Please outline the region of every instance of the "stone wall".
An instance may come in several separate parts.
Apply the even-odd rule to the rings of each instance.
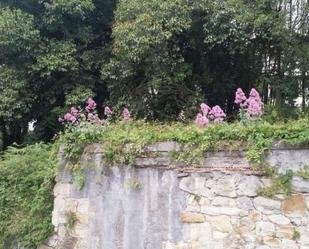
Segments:
[[[169,151],[182,149],[176,144],[171,142],[154,144],[146,148],[147,157],[137,158],[134,167],[121,166],[109,168],[103,165],[101,146],[95,145],[88,147],[82,161],[85,167],[86,184],[82,190],[78,190],[73,177],[66,169],[64,159],[60,166],[54,191],[55,198],[53,216],[53,223],[55,227],[55,233],[40,249],[55,248],[60,249],[222,249],[248,249],[293,248],[309,249],[309,182],[297,177],[292,177],[293,193],[289,198],[280,193],[271,199],[257,196],[257,188],[271,185],[271,180],[252,171],[243,151],[206,152],[203,167],[193,168],[173,162],[168,155]],[[282,172],[288,169],[297,170],[309,162],[309,148],[291,148],[277,144],[266,159]],[[77,220],[72,228],[67,226],[69,213],[75,213]]]

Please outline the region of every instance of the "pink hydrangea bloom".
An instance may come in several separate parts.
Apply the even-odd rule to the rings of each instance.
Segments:
[[[70,123],[75,123],[76,121],[77,120],[75,116],[74,116],[70,113],[66,113],[64,116],[64,120],[67,121],[72,122]]]
[[[209,113],[209,115],[211,115],[214,119],[218,119],[218,118],[222,119],[227,116],[226,115],[223,111],[220,106],[217,105],[213,107],[212,108]]]
[[[86,110],[88,112],[89,112],[93,111],[96,107],[96,102],[91,98],[89,98],[86,103],[87,103]]]
[[[203,103],[200,105],[200,108],[204,116],[205,115],[206,116],[209,112],[211,109],[207,104]]]
[[[123,120],[128,121],[130,120],[131,115],[128,109],[126,108],[125,107],[122,113],[123,115]]]
[[[79,110],[77,108],[73,107],[71,107],[70,111],[73,116],[76,117],[78,116]]]
[[[235,101],[234,101],[235,103],[241,105],[239,106],[244,107],[246,105],[246,101],[247,99],[245,95],[245,94],[241,88],[238,88],[235,94]]]
[[[104,109],[104,114],[108,117],[110,117],[112,115],[112,111],[111,110],[107,105]]]
[[[196,117],[195,121],[198,127],[201,128],[206,127],[209,123],[209,122],[208,118],[200,113],[198,113]]]

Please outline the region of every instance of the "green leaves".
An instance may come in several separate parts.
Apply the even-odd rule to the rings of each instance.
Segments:
[[[191,7],[185,0],[161,1],[132,1],[124,0],[119,2],[115,16],[115,22],[113,30],[114,43],[113,46],[113,51],[116,56],[123,56],[135,63],[140,62],[153,50],[160,49],[158,46],[163,46],[176,35],[179,34],[190,27],[191,19],[190,20]]]
[[[79,65],[75,57],[77,56],[76,54],[77,50],[75,44],[69,41],[63,42],[55,40],[49,40],[46,45],[41,48],[39,54],[36,58],[37,62],[32,65],[34,72],[38,72],[42,78],[52,76],[53,73],[66,72],[71,72],[76,71]]]
[[[87,13],[93,11],[95,7],[92,1],[93,0],[54,0],[49,2],[45,1],[41,1],[44,5],[48,12],[55,14],[56,17],[57,13],[58,11],[62,14],[66,14],[76,16],[85,17]]]
[[[96,88],[97,100],[101,106],[108,95],[105,84],[100,78],[101,65],[109,54],[110,32],[111,22],[113,15],[114,0],[63,0],[47,1],[39,0],[11,1],[3,0],[0,5],[0,127],[3,134],[4,146],[10,145],[14,142],[22,143],[29,134],[27,134],[28,122],[33,121],[37,122],[32,136],[37,142],[40,138],[48,142],[60,128],[58,124],[58,118],[54,110],[58,111],[65,107],[65,95],[80,85],[88,90],[78,97],[89,96],[89,89]]]
[[[5,66],[0,66],[0,117],[2,117],[9,121],[17,120],[22,118],[24,114],[28,112],[30,108],[31,104],[33,100],[30,95],[26,95],[27,89],[27,84],[22,73],[17,71],[12,68]]]
[[[191,73],[191,69],[190,65],[186,64],[181,49],[182,43],[181,36],[191,27],[191,18],[192,8],[191,4],[184,0],[160,1],[135,1],[121,0],[118,5],[115,14],[115,19],[112,36],[113,37],[112,56],[109,62],[105,64],[102,70],[103,79],[108,80],[112,99],[115,105],[122,98],[127,102],[136,110],[139,115],[151,118],[175,118],[179,112],[179,109],[192,99],[194,94],[188,86],[186,82]]]
[[[35,248],[44,240],[49,236],[53,228],[51,222],[51,214],[53,207],[53,185],[55,173],[55,162],[53,158],[50,158],[50,146],[43,144],[37,144],[23,148],[18,148],[10,147],[4,154],[0,161],[0,248],[3,249],[5,242],[7,248],[12,248],[18,242],[27,249]]]
[[[39,37],[39,31],[33,26],[34,20],[33,16],[18,9],[0,8],[0,54],[4,57],[0,59],[5,61],[9,58],[4,58],[13,54],[16,56],[23,56],[24,53],[31,53],[37,44]]]

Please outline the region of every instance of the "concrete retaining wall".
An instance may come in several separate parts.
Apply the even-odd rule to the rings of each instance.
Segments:
[[[146,149],[148,157],[137,159],[134,167],[122,166],[109,168],[104,166],[101,146],[93,145],[87,148],[88,152],[83,161],[86,179],[84,189],[78,190],[71,173],[66,170],[64,159],[60,166],[54,191],[55,197],[53,216],[53,223],[55,227],[55,234],[40,248],[87,249],[218,249],[239,248],[254,249],[285,248],[292,249],[296,248],[309,249],[309,182],[299,177],[292,178],[293,194],[288,198],[279,193],[272,199],[257,196],[257,188],[271,185],[271,180],[252,171],[243,151],[206,152],[203,167],[195,168],[173,162],[168,155],[169,151],[180,149],[178,145],[172,142],[154,144]],[[287,169],[298,170],[309,162],[309,148],[292,148],[276,145],[266,159],[282,173]],[[67,226],[69,214],[76,215],[77,220],[72,228]]]

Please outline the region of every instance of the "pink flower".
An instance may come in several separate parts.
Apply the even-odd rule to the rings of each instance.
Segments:
[[[89,98],[86,103],[87,103],[86,110],[88,112],[89,112],[93,111],[96,107],[96,102],[91,98]]]
[[[123,120],[128,121],[129,121],[131,116],[129,110],[126,108],[125,107],[122,113],[123,115]]]
[[[246,114],[248,118],[253,118],[260,117],[263,113],[263,103],[260,96],[258,92],[253,88],[250,92],[250,95],[246,102],[248,107],[247,108],[247,112]]]
[[[247,111],[247,116],[252,118],[259,117],[263,114],[263,104],[262,102],[250,97],[247,102],[248,106]]]
[[[77,116],[79,112],[79,110],[77,108],[73,107],[71,107],[70,111],[73,116],[76,117],[77,117]]]
[[[88,113],[87,117],[88,121],[92,122],[95,121],[95,115],[92,113]]]
[[[224,119],[222,118],[226,117],[226,115],[223,111],[220,106],[216,105],[217,106],[212,107],[211,111],[209,112],[209,116],[210,115],[215,119]]]
[[[110,117],[112,115],[112,111],[111,110],[107,105],[104,109],[104,114],[108,117]]]
[[[200,105],[200,108],[204,116],[205,115],[206,116],[209,112],[211,109],[207,104],[203,103]]]
[[[198,113],[196,117],[195,122],[199,128],[201,128],[206,127],[209,123],[209,122],[208,118],[200,113]]]
[[[71,113],[66,113],[64,116],[64,120],[68,121],[72,123],[75,123],[77,119],[76,119],[75,115],[74,117]]]
[[[260,95],[259,94],[255,88],[252,88],[249,95],[251,97],[260,99]]]
[[[244,105],[247,99],[242,89],[240,88],[238,88],[235,94],[235,99],[234,103],[238,104],[242,107],[244,107]]]

